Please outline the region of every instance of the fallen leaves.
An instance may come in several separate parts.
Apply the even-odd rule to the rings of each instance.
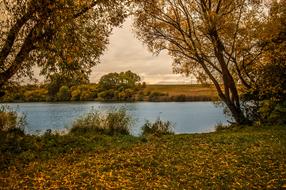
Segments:
[[[200,189],[206,187],[214,189],[271,189],[286,188],[286,158],[285,145],[286,133],[285,129],[277,130],[218,133],[195,135],[179,135],[148,139],[146,143],[139,140],[108,139],[108,148],[103,143],[102,148],[81,153],[77,151],[64,154],[62,156],[47,160],[36,160],[29,163],[22,167],[17,167],[17,164],[4,171],[0,171],[0,187],[28,189],[138,189]],[[122,146],[112,144],[119,142]],[[270,138],[274,136],[277,138]]]

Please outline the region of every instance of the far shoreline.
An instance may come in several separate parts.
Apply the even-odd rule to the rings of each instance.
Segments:
[[[200,100],[182,101],[147,101],[148,100],[144,101],[109,101],[111,100],[106,101],[88,100],[86,101],[14,101],[4,102],[0,102],[0,104],[15,104],[20,103],[18,104],[27,103],[49,103],[47,104],[57,103],[61,104],[62,103],[86,103],[90,102],[103,103],[176,103],[193,102],[216,102],[220,100]]]

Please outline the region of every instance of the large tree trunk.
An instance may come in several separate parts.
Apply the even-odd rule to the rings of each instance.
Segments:
[[[211,34],[214,47],[215,55],[219,63],[221,68],[222,74],[224,93],[219,93],[219,96],[224,102],[227,106],[237,124],[241,124],[242,125],[247,124],[251,123],[250,122],[244,114],[241,108],[239,95],[238,92],[236,84],[233,77],[230,72],[227,64],[224,58],[224,47],[218,35],[216,30],[214,30],[212,34]]]
[[[201,60],[198,61],[200,62],[202,67],[206,73],[208,75],[215,86],[216,89],[218,93],[219,98],[223,101],[231,113],[232,116],[236,123],[242,125],[249,124],[250,122],[245,116],[240,106],[239,98],[238,95],[236,87],[232,85],[229,85],[229,81],[233,81],[234,85],[235,84],[233,78],[228,76],[229,77],[225,77],[225,82],[223,85],[223,87],[229,89],[227,90],[223,90],[226,92],[223,92],[221,85],[218,81],[212,74],[204,62],[202,58]],[[236,95],[236,98],[231,98],[229,91],[232,94]],[[228,87],[231,86],[232,86],[232,88]]]

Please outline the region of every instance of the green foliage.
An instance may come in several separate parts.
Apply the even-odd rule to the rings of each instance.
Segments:
[[[148,85],[140,84],[135,88],[129,88],[109,89],[105,90],[98,88],[99,84],[79,84],[81,85],[70,86],[72,87],[67,86],[70,90],[70,101],[94,101],[92,100],[101,101],[157,101],[164,101],[168,102],[173,101],[177,102],[188,101],[209,101],[216,100],[214,89],[207,87],[203,87],[200,85]],[[33,85],[17,86],[17,88],[9,88],[9,90],[5,90],[5,96],[0,98],[0,102],[27,101],[27,102],[32,101],[36,102],[41,101],[59,101],[57,96],[59,89],[56,94],[57,95],[52,96],[48,94],[48,88],[50,88],[50,84],[46,84],[42,85]]]
[[[63,84],[63,82],[60,75],[58,74],[53,74],[55,75],[51,75],[50,78],[50,82],[49,82],[47,87],[49,96],[54,97],[55,97],[60,88]]]
[[[65,89],[61,89],[66,91],[67,90],[66,87],[70,88],[70,87],[78,85],[82,85],[88,83],[89,83],[87,74],[84,74],[80,72],[76,71],[73,72],[59,73],[52,74],[54,75],[49,75],[49,80],[48,78],[49,83],[47,85],[48,93],[51,98],[55,100],[57,100],[59,91],[61,87],[65,86]],[[59,99],[60,101],[65,100],[65,101],[70,100],[70,95],[66,94],[63,95],[66,97],[60,97]],[[66,92],[65,92],[63,93],[68,93]],[[62,95],[61,93],[60,96]]]
[[[130,133],[130,127],[132,123],[132,119],[130,115],[129,116],[125,109],[118,109],[120,110],[115,110],[108,112],[106,117],[105,120],[106,129],[110,129],[109,130],[108,134],[114,135],[118,134],[129,135]]]
[[[41,89],[29,90],[25,91],[23,94],[23,100],[29,102],[34,102],[45,101],[48,93],[49,92],[45,89],[43,89],[39,88]]]
[[[16,3],[12,1],[1,1],[0,10],[1,19],[0,36],[0,63],[1,67],[0,76],[0,88],[14,76],[32,76],[33,72],[32,67],[36,65],[41,69],[40,74],[47,76],[58,72],[63,73],[76,70],[85,73],[90,73],[92,67],[99,63],[99,58],[103,53],[106,48],[109,41],[108,38],[111,33],[113,27],[120,25],[129,14],[127,9],[129,2],[120,0],[106,1],[99,1],[87,0],[83,1],[63,0],[55,0],[51,1],[41,0],[21,0],[21,2]]]
[[[130,133],[130,126],[132,122],[132,119],[130,115],[128,115],[125,109],[115,109],[110,111],[105,114],[100,113],[96,111],[91,112],[79,119],[74,122],[70,132],[75,134],[80,133],[80,134],[89,133],[101,134],[110,135],[129,135]]]
[[[76,101],[80,100],[81,92],[81,90],[77,88],[75,89],[76,88],[72,88],[71,97],[71,101]]]
[[[286,11],[286,1],[273,1],[270,7],[269,18],[265,24],[265,30],[260,39],[260,45],[264,47],[263,62],[251,69],[255,76],[255,84],[243,92],[242,96],[245,102],[251,102],[250,104],[246,104],[246,109],[250,110],[249,114],[256,117],[252,118],[259,123],[265,123],[278,124],[285,123],[285,112],[286,90],[286,56],[285,52],[286,46],[285,24],[286,18],[285,9]]]
[[[261,118],[260,118],[264,123],[277,124],[286,124],[286,116],[285,118],[286,112],[286,101],[282,102],[271,101],[269,100],[265,100],[263,101],[262,101],[260,106],[258,112],[259,113]]]
[[[62,101],[66,101],[70,100],[71,95],[70,92],[69,87],[65,86],[62,86],[59,90],[57,94],[57,100]]]
[[[91,84],[83,84],[81,85],[73,86],[71,89],[71,99],[69,100],[76,101],[89,101],[94,100],[97,96],[97,85]]]
[[[24,134],[24,132],[26,125],[26,120],[25,116],[20,116],[16,113],[18,112],[13,111],[6,107],[2,106],[0,108],[0,132],[9,133],[15,133]]]
[[[131,101],[135,100],[136,95],[147,85],[140,84],[140,77],[136,74],[130,71],[125,71],[127,72],[115,73],[110,73],[103,76],[101,78],[98,84],[98,99],[103,100],[125,101]]]
[[[115,98],[115,94],[113,89],[108,89],[110,90],[105,90],[98,93],[98,98],[100,98],[104,100],[117,100]]]
[[[103,76],[101,78],[99,82],[99,89],[101,90],[112,89],[116,89],[120,91],[130,88],[133,89],[138,87],[140,83],[140,77],[136,74],[130,71],[125,71],[127,72],[115,73],[110,73]]]
[[[148,135],[154,135],[158,136],[163,135],[167,135],[174,134],[173,129],[174,127],[170,121],[163,121],[159,118],[153,123],[151,123],[148,121],[143,125],[142,130],[142,134],[143,136]]]
[[[151,1],[147,3],[139,0],[138,10],[134,13],[135,17],[135,30],[138,38],[144,42],[152,52],[159,53],[166,49],[173,59],[174,72],[187,75],[193,75],[200,82],[209,84],[213,84],[219,97],[229,109],[232,117],[239,124],[244,124],[249,122],[241,107],[240,97],[238,89],[240,85],[248,86],[255,78],[254,72],[248,68],[255,65],[261,57],[262,51],[258,43],[261,31],[264,29],[264,22],[269,18],[266,15],[267,10],[261,11],[259,10],[266,9],[264,4],[251,1],[242,1],[238,2],[229,0],[225,1],[218,0],[198,1],[194,0],[188,1]],[[257,30],[249,30],[254,27]]]

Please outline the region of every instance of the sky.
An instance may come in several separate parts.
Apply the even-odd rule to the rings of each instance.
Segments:
[[[189,77],[185,77],[181,75],[175,74],[172,73],[172,60],[170,56],[165,52],[160,53],[158,56],[152,54],[145,45],[135,37],[135,35],[132,31],[132,21],[129,17],[125,22],[120,28],[115,28],[112,35],[110,37],[110,43],[107,50],[101,58],[101,63],[93,68],[93,72],[91,73],[90,80],[92,82],[97,82],[102,75],[112,72],[119,72],[131,70],[133,72],[137,74],[141,77],[142,81],[144,81],[148,84],[189,84],[194,81]]]

